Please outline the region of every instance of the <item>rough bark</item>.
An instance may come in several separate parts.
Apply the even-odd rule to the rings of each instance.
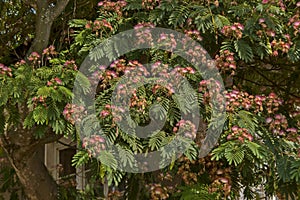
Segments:
[[[55,182],[48,172],[42,160],[38,154],[38,150],[29,156],[22,156],[26,152],[18,151],[13,154],[13,155],[9,157],[10,162],[14,169],[24,189],[26,195],[29,199],[34,200],[56,200],[58,192],[56,183]]]
[[[44,0],[38,0],[36,3],[37,12],[36,15],[36,21],[35,36],[32,44],[27,54],[28,55],[33,52],[35,52],[42,53],[43,49],[45,49],[48,45],[50,37],[51,32],[51,28],[54,21],[63,11],[67,5],[69,1],[70,0],[63,0],[57,1],[56,5],[52,7],[48,4],[48,1]]]
[[[55,141],[59,139],[62,135],[56,135],[49,130],[44,139],[35,140],[33,136],[33,130],[21,130],[17,128],[17,129],[12,132],[4,134],[1,138],[0,142],[2,148],[6,153],[9,161],[11,165],[14,169],[22,185],[26,195],[30,200],[53,200],[57,199],[58,193],[56,182],[54,180],[48,172],[48,171],[44,164],[42,154],[45,143]]]

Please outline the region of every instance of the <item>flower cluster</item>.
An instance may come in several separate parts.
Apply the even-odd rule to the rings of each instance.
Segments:
[[[195,164],[195,161],[193,161],[185,160],[185,161],[178,169],[177,174],[180,175],[181,179],[183,180],[186,185],[190,185],[196,183],[197,183],[198,179],[198,175],[200,175],[200,172],[197,173],[192,171],[191,169],[191,165],[192,163]]]
[[[109,110],[108,106],[111,107],[109,106],[111,105],[107,105],[106,104],[105,109],[102,110],[99,115],[100,115],[101,118],[105,118],[111,114],[110,110]]]
[[[123,108],[108,104],[106,104],[103,109],[99,112],[99,117],[103,119],[109,117],[109,116],[113,116],[113,121],[115,122],[120,121],[122,120],[122,116],[125,112],[125,108],[124,110]]]
[[[37,97],[33,97],[32,100],[33,105],[35,108],[38,104],[42,104],[44,107],[48,107],[47,106],[45,97],[41,96]]]
[[[226,94],[226,109],[228,112],[232,112],[240,107],[240,106],[247,110],[248,110],[251,108],[253,101],[254,97],[253,95],[249,95],[247,92],[237,91],[238,90],[234,90]]]
[[[183,76],[188,73],[194,73],[194,72],[193,68],[189,67],[186,68],[182,67],[175,67],[174,69],[170,68],[168,64],[164,64],[159,61],[151,65],[151,75],[158,78],[159,79],[155,81],[156,85],[155,83],[152,88],[153,94],[158,94],[156,93],[160,92],[168,96],[170,96],[175,93],[176,87],[176,86],[180,86],[180,81],[182,81],[182,76]]]
[[[124,59],[119,59],[114,61],[110,64],[110,68],[114,70],[119,76],[123,74],[127,66],[126,65],[126,60]],[[139,64],[135,63],[139,61],[134,62],[136,61],[132,61],[132,62],[137,65]]]
[[[160,37],[157,42],[166,49],[171,51],[177,47],[177,42],[173,33],[169,34],[162,33],[161,32]]]
[[[220,83],[212,78],[208,79],[210,80],[204,80],[200,81],[199,85],[198,90],[200,93],[203,93],[203,102],[205,105],[215,103],[215,105],[217,105],[216,103],[222,104],[223,100],[224,99],[220,93],[221,89],[221,87]],[[225,108],[219,107],[219,109],[223,109]],[[211,102],[211,100],[216,100],[213,102]],[[223,105],[218,105],[221,106]]]
[[[96,35],[98,32],[98,31],[103,29],[103,27],[110,28],[108,29],[113,30],[113,28],[111,24],[105,19],[101,19],[103,20],[96,20],[92,23],[93,22],[88,22],[85,26],[86,29],[92,29],[92,31],[97,32]]]
[[[277,135],[284,136],[288,127],[288,122],[285,115],[280,114],[276,114],[273,118],[271,117],[266,118],[266,124],[268,124],[269,128],[269,130],[273,132],[273,134]]]
[[[47,86],[54,86],[54,89],[56,89],[58,85],[62,85],[63,83],[61,79],[57,77],[54,78],[47,82]]]
[[[215,59],[216,61],[216,65],[221,71],[221,72],[225,73],[229,72],[231,76],[235,74],[236,66],[236,62],[234,58],[234,53],[233,53],[229,51],[230,50],[220,51],[220,55],[216,55]]]
[[[278,52],[279,50],[283,52],[284,53],[288,53],[289,50],[292,44],[292,42],[291,41],[285,42],[280,39],[278,42],[276,39],[271,42],[271,46],[273,50],[273,56],[278,56]]]
[[[230,167],[226,167],[222,166],[225,164],[219,162],[213,161],[212,161],[210,157],[206,158],[203,158],[198,161],[204,164],[206,169],[209,173],[210,178],[212,181],[211,187],[209,188],[209,192],[213,193],[214,192],[219,192],[223,193],[224,196],[228,196],[230,194],[232,185],[231,177],[231,173],[232,171]]]
[[[283,1],[284,0],[278,0],[278,3],[277,3],[279,7],[280,7],[282,11],[285,11],[286,10],[286,6]]]
[[[300,16],[298,11],[295,15],[290,18],[288,23],[286,24],[289,26],[293,27],[294,31],[294,35],[297,36],[297,35],[300,31]],[[298,2],[297,5],[299,4],[300,7],[300,2]]]
[[[198,41],[202,41],[203,39],[201,36],[199,31],[197,30],[185,30],[185,34],[190,37],[197,39]]]
[[[147,77],[151,74],[151,77],[156,77],[157,79],[153,85],[152,90],[155,95],[159,91],[169,96],[176,92],[175,91],[174,85],[180,85],[179,81],[183,81],[181,77],[190,74],[194,74],[197,72],[191,67],[182,67],[178,66],[174,68],[169,68],[168,64],[163,64],[159,61],[153,64],[148,68],[147,68],[137,61],[129,61],[128,64],[123,62],[115,61],[109,68],[116,72],[117,77],[124,75],[127,75],[123,79],[122,83],[118,84],[117,89],[117,97],[120,98],[124,95],[134,93],[134,91],[130,91],[131,84],[135,84],[138,82],[144,82]],[[106,84],[109,80],[103,80],[104,76],[101,75],[102,84]]]
[[[241,32],[244,30],[244,26],[242,24],[238,23],[234,23],[233,25],[229,26],[224,26],[221,31],[221,33],[227,37],[233,37],[238,39],[242,38],[243,33]]]
[[[253,140],[253,136],[249,133],[247,129],[236,126],[234,126],[231,128],[231,132],[228,134],[227,139],[228,140],[238,140],[243,143],[246,140],[251,141]]]
[[[187,74],[195,74],[196,72],[194,68],[187,66],[189,67],[182,67],[178,66],[176,67],[172,70],[173,72],[174,70],[175,74],[179,74],[178,73],[183,76]],[[171,73],[173,74],[172,71]]]
[[[262,4],[271,4],[275,5],[275,4],[280,2],[280,0],[279,1],[277,0],[262,0]]]
[[[289,106],[289,109],[293,110],[289,112],[289,116],[290,118],[295,119],[295,126],[300,127],[300,98],[294,97],[296,98],[292,98],[287,102]]]
[[[226,94],[226,100],[227,98],[226,107],[226,111],[231,112],[241,109],[250,110],[255,113],[264,112],[270,117],[266,118],[266,123],[269,129],[274,135],[285,136],[289,133],[291,137],[291,133],[295,133],[298,131],[294,128],[289,128],[288,121],[285,115],[281,114],[276,114],[272,117],[270,116],[274,113],[278,112],[279,108],[283,103],[283,102],[275,93],[271,93],[267,96],[257,95],[250,95],[246,92],[234,90]],[[235,132],[234,133],[235,136],[241,136],[235,133],[241,132],[239,133],[243,132],[246,138],[245,131],[233,126]],[[232,135],[228,135],[227,139],[232,139]],[[251,141],[249,137],[247,138]]]
[[[298,125],[297,127],[299,128],[289,128],[285,131],[287,131],[287,139],[290,141],[297,143],[299,146],[300,142],[300,130]],[[300,155],[299,153],[299,158],[300,156]],[[299,152],[300,153],[300,149]]]
[[[48,56],[47,59],[50,60],[51,59],[50,54],[52,56],[57,55],[57,51],[56,53],[55,48],[53,45],[50,45],[48,48],[44,49],[42,55],[47,56]]]
[[[127,75],[128,78],[133,79],[138,76],[140,76],[147,77],[150,73],[148,71],[142,64],[135,60],[131,61],[129,61],[127,66],[124,71],[124,74]]]
[[[98,6],[107,11],[112,11],[116,13],[120,16],[122,16],[122,8],[126,6],[127,5],[126,1],[122,0],[116,1],[115,2],[108,0],[103,0],[105,1],[100,1],[98,4]]]
[[[211,156],[210,154],[205,157],[195,160],[191,160],[188,158],[184,156],[180,157],[177,161],[178,162],[177,175],[172,177],[178,179],[176,178],[181,178],[185,185],[193,185],[197,183],[199,178],[198,177],[205,175],[205,178],[208,174],[209,175],[209,179],[216,183],[218,179],[221,183],[223,182],[227,182],[227,184],[222,186],[222,184],[218,185],[218,187],[211,187],[209,188],[209,192],[215,192],[223,189],[224,192],[224,189],[228,189],[230,193],[231,184],[230,186],[231,181],[230,174],[231,170],[230,167],[224,168],[223,163],[212,160],[211,161]],[[175,186],[177,190],[178,189],[176,184]],[[170,181],[173,181],[171,177]],[[163,181],[163,179],[159,180]]]
[[[165,83],[165,82],[161,84],[155,84],[152,88],[153,95],[154,94],[165,94],[166,96],[170,96],[175,93],[175,92],[174,88],[173,88],[171,83]]]
[[[199,87],[199,92],[203,93],[203,96],[204,104],[208,104],[209,100],[210,102],[210,97],[209,92],[207,86],[208,82],[207,84],[208,81],[206,80],[202,80],[201,82],[200,80]]]
[[[155,200],[159,200],[166,199],[169,197],[168,190],[165,186],[164,188],[161,184],[152,184],[150,187],[150,189],[151,199]]]
[[[189,160],[188,158],[184,157],[179,158],[178,163],[179,161],[180,165],[178,168],[177,174],[181,177],[185,184],[188,185],[194,184],[198,182],[198,177],[200,176],[201,177],[204,173],[205,175],[208,171],[210,180],[212,180],[213,184],[209,187],[209,191],[210,193],[217,192],[221,192],[226,196],[230,195],[231,189],[231,181],[231,171],[232,171],[230,167],[225,167],[223,163],[211,160],[211,155],[209,155],[205,157],[197,160]],[[200,167],[198,166],[204,166],[199,169],[196,167]],[[198,170],[192,170],[196,168]]]
[[[163,183],[163,187],[164,185],[167,189],[169,194],[170,194],[176,191],[176,187],[179,185],[176,183],[174,185],[174,173],[172,176],[171,172],[167,171],[168,172],[163,172],[159,173],[157,177],[157,181],[160,183]],[[152,185],[151,183],[150,186]]]
[[[149,29],[154,28],[154,24],[150,23],[138,23],[138,24],[134,26],[136,33],[137,38],[138,36],[137,45],[148,43],[150,45],[152,45],[152,40],[153,42],[151,31],[151,30]]]
[[[169,71],[170,71],[168,64],[165,64],[159,61],[155,62],[155,63],[151,65],[151,75],[154,76],[159,77],[163,77],[167,79],[171,78],[170,77]],[[177,69],[176,71],[178,71]]]
[[[162,64],[159,62],[155,63],[148,68],[147,68],[137,61],[126,61],[122,59],[114,61],[107,69],[104,65],[99,67],[100,70],[94,72],[93,77],[91,81],[95,84],[100,84],[97,86],[104,89],[111,86],[109,85],[117,78],[122,76],[124,78],[117,84],[114,96],[118,102],[128,101],[128,105],[130,105],[130,108],[139,113],[145,114],[145,110],[147,110],[148,106],[148,102],[144,95],[138,95],[138,90],[134,89],[137,82],[144,83],[150,73],[154,77],[158,78],[151,84],[152,90],[153,95],[165,95],[170,96],[175,93],[175,89],[172,84],[177,83],[180,79],[177,77],[187,74],[194,74],[195,70],[191,67],[177,67],[169,69],[168,65]],[[115,110],[110,106],[104,106],[106,107],[99,112],[99,117],[105,119],[113,114],[114,117],[119,116],[117,120],[122,120],[122,113],[116,111],[116,114],[111,113]],[[129,93],[131,99],[126,99]]]
[[[228,112],[232,112],[242,108],[243,109],[248,110],[252,110],[256,113],[265,111],[268,113],[273,113],[277,111],[278,111],[280,105],[282,105],[283,101],[277,97],[275,93],[271,93],[267,96],[261,95],[251,95],[246,92],[235,90],[230,91],[232,92],[227,92],[225,93],[226,99],[226,109]]]
[[[35,61],[39,60],[40,56],[37,52],[32,52],[28,58],[29,61]]]
[[[182,85],[179,83],[183,81],[182,77],[187,75],[191,75],[196,73],[195,69],[191,67],[186,67],[176,66],[174,69],[170,68],[168,64],[164,64],[159,61],[151,65],[151,73],[152,77],[156,77],[160,79],[155,82],[157,83],[161,85],[162,86],[157,85],[152,89],[156,90],[159,88],[166,88],[168,91],[168,96],[169,96],[173,93],[175,93],[175,87]]]
[[[279,109],[279,105],[280,107],[283,103],[283,100],[279,98],[276,94],[272,92],[273,93],[271,93],[267,96],[265,104],[266,104],[267,110],[267,111],[269,114],[277,112]]]
[[[183,135],[183,136],[192,140],[194,140],[196,137],[197,131],[195,126],[196,125],[191,122],[192,121],[185,120],[180,120],[173,129],[173,132],[179,134]]]
[[[161,0],[142,0],[142,7],[148,10],[153,10],[154,8],[155,7],[159,5],[160,1]]]
[[[225,167],[223,163],[222,162],[218,162],[211,159],[211,155],[208,155],[207,157],[199,159],[197,163],[194,164],[199,165],[198,163],[200,163],[204,166],[204,170],[201,171],[202,174],[206,172],[209,172],[209,176],[213,183],[212,183],[210,189],[209,187],[209,192],[213,193],[214,192],[219,192],[223,193],[224,196],[228,196],[230,194],[232,185],[231,176],[232,171],[229,165]]]
[[[215,67],[214,62],[213,60],[206,56],[207,54],[206,50],[199,46],[200,45],[192,46],[193,47],[192,49],[190,45],[186,46],[186,42],[188,45],[189,41],[187,40],[179,41],[181,42],[181,44],[177,46],[181,46],[182,44],[182,49],[192,64],[193,62],[194,66],[198,66],[197,65],[201,66],[205,65],[207,68],[212,69]]]
[[[78,68],[74,60],[68,60],[64,63],[64,67],[68,68],[66,69],[71,69],[77,71],[78,69]]]
[[[220,192],[220,190],[223,192],[224,196],[229,196],[231,191],[231,189],[232,185],[231,187],[230,177],[228,176],[226,177],[219,177],[215,179],[214,180],[211,185],[210,191],[211,193],[216,192]],[[222,173],[222,170],[218,170],[218,173]]]
[[[261,38],[263,36],[263,32],[264,32],[268,35],[266,36],[275,37],[276,34],[275,31],[269,28],[268,27],[266,23],[265,24],[265,20],[264,18],[260,18],[258,21],[261,26],[263,29],[264,30],[259,30],[255,33]]]
[[[11,68],[4,65],[0,63],[0,75],[6,75],[10,77],[12,77],[12,69]]]
[[[25,60],[21,60],[13,65],[15,66],[13,67],[17,68],[27,63],[26,62]]]
[[[83,106],[79,106],[74,104],[70,104],[70,103],[66,105],[63,111],[63,114],[66,120],[73,124],[75,124],[75,122],[80,122],[83,117],[86,113],[86,111],[84,107]]]
[[[36,67],[47,66],[54,65],[58,65],[58,63],[56,62],[48,62],[52,59],[58,56],[59,53],[56,51],[54,46],[52,45],[50,45],[50,46],[44,49],[43,50],[41,56],[39,53],[35,52],[33,52],[29,55],[27,59],[32,62],[28,63],[28,64],[33,65]],[[69,60],[71,61],[66,61],[64,65],[67,69],[77,70],[77,67],[74,60]],[[16,63],[15,66],[16,67],[26,64],[26,62],[25,60],[21,60],[21,61]],[[59,59],[59,66],[60,68],[61,60],[61,59]]]
[[[86,149],[87,149],[88,152],[90,156],[96,157],[100,152],[105,150],[106,149],[106,145],[105,140],[104,138],[98,135],[92,135],[88,137],[84,137],[82,147]]]
[[[158,176],[159,181],[173,181],[173,176],[169,173],[171,172],[167,172],[163,173],[159,173]]]
[[[130,108],[134,108],[136,111],[144,114],[145,113],[145,109],[148,105],[148,103],[145,97],[141,96],[140,98],[137,94],[137,92],[135,89],[132,94],[132,96],[130,100]]]
[[[93,72],[92,76],[90,78],[91,85],[96,85],[100,84],[99,87],[100,88],[104,89],[108,87],[109,86],[109,82],[114,79],[118,77],[117,73],[115,71],[111,70],[104,70],[107,68],[104,66],[99,66],[99,68]]]
[[[156,26],[154,24],[149,22],[144,22],[146,23],[139,23],[134,26],[134,29],[139,30],[137,29],[148,28],[153,28]]]

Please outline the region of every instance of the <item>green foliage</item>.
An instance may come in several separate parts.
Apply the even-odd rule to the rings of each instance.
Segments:
[[[182,1],[167,1],[161,0],[158,7],[155,2],[133,1],[127,1],[122,14],[123,19],[118,21],[113,33],[121,32],[124,27],[130,28],[139,23],[150,22],[159,27],[171,28],[182,32],[193,31],[198,31],[202,38],[201,43],[211,56],[220,55],[227,51],[232,52],[237,69],[230,75],[237,74],[233,81],[241,90],[246,90],[250,94],[260,94],[261,87],[256,85],[266,85],[266,94],[274,90],[285,96],[289,96],[274,85],[281,85],[279,76],[271,70],[269,66],[283,65],[287,63],[292,66],[299,61],[298,44],[298,37],[293,36],[294,32],[293,27],[285,25],[295,12],[294,6],[286,5],[286,11],[277,3],[245,2],[237,2],[232,4],[225,1],[212,3],[203,1],[198,2]],[[227,121],[218,144],[212,152],[211,162],[224,165],[232,170],[230,183],[237,196],[241,188],[245,187],[244,194],[246,198],[253,198],[257,195],[253,188],[259,185],[266,180],[266,193],[271,196],[277,192],[281,181],[287,183],[299,180],[296,153],[297,144],[293,142],[288,142],[283,138],[275,136],[266,126],[265,119],[282,111],[269,111],[265,104],[255,110],[253,105],[246,109],[242,106],[244,99],[238,99],[235,103],[239,104],[234,111],[227,113]],[[169,171],[176,171],[178,166],[173,153],[165,150],[164,145],[173,139],[172,128],[181,120],[181,112],[185,113],[193,109],[190,105],[194,97],[183,98],[179,95],[166,96],[165,93],[160,93],[160,105],[164,108],[153,113],[156,120],[167,118],[163,130],[154,131],[148,139],[141,139],[116,128],[112,116],[100,118],[102,128],[110,143],[119,144],[120,162],[124,165],[135,166],[134,153],[143,152],[149,152],[161,149],[163,158],[173,160]],[[138,98],[148,101],[143,108],[143,114],[134,108],[130,110],[130,116],[123,119],[133,128],[137,124],[149,124],[149,108],[154,102],[158,95],[150,91],[150,87],[140,87],[136,92]],[[86,21],[78,21],[74,20],[71,25],[78,30],[75,34],[75,43],[72,47],[80,54],[91,50],[95,43],[91,42],[92,37],[99,41],[110,36],[109,32],[99,37],[89,29],[84,28]],[[177,66],[189,66],[177,57],[158,50],[144,50],[130,53],[122,56],[125,60],[138,59],[143,56],[147,57],[147,61],[160,61]],[[200,193],[202,198],[211,198],[218,197],[217,193],[208,192],[206,186],[202,185],[182,187],[181,199],[196,199]],[[96,99],[97,112],[101,113],[110,102],[111,95],[119,78],[114,78],[99,93]],[[94,59],[104,55],[111,58],[117,55],[116,48],[108,43],[105,52],[95,51],[91,52]],[[204,98],[200,92],[198,98],[201,111],[200,115],[204,117],[204,121],[208,123],[211,110],[209,106],[203,104]],[[190,160],[197,160],[198,146],[192,143],[184,154]],[[202,76],[188,74],[187,79],[197,88]],[[233,139],[226,139],[233,133],[232,129],[235,125],[245,131]],[[109,10],[99,12],[112,23],[116,17]],[[102,163],[115,162],[108,151],[102,158]],[[290,47],[287,51],[276,44],[283,40],[285,44],[289,43]],[[291,88],[293,94],[297,93],[296,84],[291,80]],[[220,122],[216,121],[209,124],[209,127],[215,126]],[[291,44],[286,37],[287,33],[291,38]],[[188,97],[190,92],[186,92],[183,96]],[[292,73],[287,72],[286,77],[290,77]],[[224,73],[224,78],[228,78],[228,74]],[[251,82],[258,82],[254,87]],[[293,124],[290,118],[289,125]],[[252,173],[255,178],[248,175]],[[225,32],[227,27],[229,33]],[[275,75],[278,79],[271,77]],[[266,168],[269,172],[265,172]]]
[[[86,162],[87,164],[89,160],[89,156],[87,152],[85,151],[78,151],[73,157],[72,161],[72,165],[78,167],[84,165]]]
[[[297,182],[299,182],[300,180],[300,160],[298,160],[291,163],[291,169],[290,173],[291,179],[293,179]]]
[[[139,23],[152,23],[158,27],[171,28],[197,39],[201,44],[216,61],[224,80],[226,87],[233,95],[226,99],[226,123],[219,139],[210,156],[204,159],[198,158],[199,149],[206,133],[206,125],[199,132],[194,142],[180,137],[176,131],[182,115],[194,110],[192,103],[197,103],[200,107],[199,116],[203,116],[203,124],[216,128],[222,121],[210,121],[212,110],[206,99],[209,94],[199,88],[199,84],[202,80],[201,74],[197,73],[184,74],[194,90],[182,85],[183,94],[169,94],[166,88],[153,92],[154,84],[139,87],[136,92],[136,104],[141,106],[130,106],[130,114],[126,116],[120,115],[129,126],[128,130],[120,130],[112,113],[111,98],[118,82],[125,72],[119,74],[98,84],[95,107],[99,123],[85,117],[82,122],[87,128],[80,133],[87,137],[97,134],[106,138],[105,145],[116,145],[117,153],[107,149],[94,158],[91,152],[80,147],[72,162],[77,167],[92,164],[91,171],[93,179],[84,192],[61,190],[61,199],[67,199],[70,193],[80,199],[96,199],[96,181],[107,181],[110,186],[124,184],[124,180],[132,175],[118,171],[118,166],[136,167],[135,154],[160,150],[162,159],[160,165],[172,160],[171,166],[164,169],[180,180],[178,185],[172,185],[174,190],[166,192],[176,199],[196,199],[237,198],[241,189],[244,188],[244,197],[250,199],[259,198],[254,189],[264,184],[265,193],[270,196],[279,193],[296,198],[300,180],[299,147],[299,84],[300,41],[299,36],[299,4],[295,1],[235,1],[190,1],[166,0],[156,1],[128,0],[126,5],[120,6],[119,1],[108,2],[103,0],[102,5],[94,8],[97,14],[68,21],[68,51],[62,51],[48,59],[45,55],[39,59],[13,65],[10,54],[32,38],[32,24],[35,14],[32,10],[25,14],[29,7],[25,2],[15,1],[10,5],[9,1],[0,2],[2,18],[0,26],[1,43],[4,49],[0,54],[0,61],[5,61],[12,70],[11,75],[4,73],[0,75],[0,135],[8,132],[16,127],[34,131],[35,140],[42,139],[49,128],[55,133],[67,135],[74,132],[74,126],[64,119],[63,112],[66,104],[70,103],[73,96],[72,91],[75,75],[83,93],[89,95],[91,83],[83,74],[65,66],[65,62],[71,55],[76,58],[76,62],[80,64],[89,53],[94,61],[103,55],[110,59],[117,57],[124,59],[124,67],[130,66],[129,61],[139,60],[142,68],[142,63],[160,61],[166,64],[186,69],[191,64],[172,53],[154,49],[131,52],[125,55],[119,55],[118,48],[128,45],[121,41],[114,46],[107,41],[105,51],[92,49],[113,35],[132,28]],[[166,120],[162,129],[152,131],[148,138],[139,138],[135,130],[137,125],[146,126],[149,122],[151,113],[154,120]],[[175,153],[165,146],[176,137],[181,139],[175,145],[186,147],[183,160],[179,161],[175,160]],[[143,176],[143,185],[147,185],[149,194],[153,192],[148,183],[164,183],[153,174]],[[196,178],[206,176],[209,181],[203,184],[191,174],[197,170]],[[233,91],[246,91],[239,98]],[[281,98],[269,97],[271,92],[278,94]],[[17,20],[22,20],[26,22],[15,26]],[[110,66],[109,70],[116,73],[117,69]],[[101,115],[101,111],[108,111],[108,115]],[[194,183],[182,184],[187,179]],[[76,2],[72,8],[75,16]],[[94,133],[98,129],[101,124],[101,132]],[[135,188],[134,192],[138,194],[139,188]],[[62,39],[54,38],[60,43]],[[62,18],[68,16],[67,11]],[[175,195],[178,190],[182,192]]]
[[[253,117],[253,114],[249,112],[244,110],[240,110],[237,114],[237,123],[239,127],[245,128],[250,131],[250,132],[254,134],[257,129],[258,125],[258,121],[254,115]]]
[[[236,51],[238,54],[239,58],[247,62],[251,61],[253,59],[253,55],[252,48],[243,40],[238,40],[234,42],[234,46]]]
[[[196,184],[198,185],[188,186],[183,186],[178,188],[182,191],[179,193],[172,195],[178,199],[183,200],[188,200],[201,199],[205,200],[218,199],[218,194],[216,193],[211,193],[207,190],[209,190],[209,186],[204,185],[200,184]]]

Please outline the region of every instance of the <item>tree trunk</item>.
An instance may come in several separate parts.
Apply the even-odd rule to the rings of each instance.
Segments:
[[[48,1],[44,0],[38,0],[35,7],[37,8],[36,18],[35,37],[31,46],[28,52],[27,51],[27,56],[31,54],[29,53],[36,52],[40,54],[41,54],[43,50],[44,49],[48,46],[49,40],[50,38],[52,25],[55,20],[63,11],[67,5],[69,1],[70,0],[64,0],[58,1],[54,7],[49,6]]]
[[[49,39],[50,37],[52,24],[53,22],[48,20],[46,17],[42,17],[42,19],[38,20],[38,22],[36,24],[36,34],[33,43],[30,48],[28,52],[28,55],[33,52],[37,52],[37,53],[41,54],[44,48],[45,49],[48,45]]]
[[[0,138],[0,143],[1,147],[5,152],[10,163],[16,173],[28,199],[33,200],[56,200],[58,196],[58,189],[57,185],[55,181],[44,164],[44,144],[53,142],[57,140],[63,136],[61,135],[54,134],[51,128],[46,130],[44,138],[36,139],[34,137],[34,128],[30,130],[25,130],[20,127],[15,128],[9,132],[7,130]]]
[[[20,150],[16,152],[13,155],[9,155],[9,159],[20,181],[24,188],[25,193],[28,198],[32,200],[57,200],[58,191],[57,186],[55,182],[49,173],[43,162],[43,160],[39,155],[39,149],[30,155],[24,156],[25,151],[24,153],[21,148]]]

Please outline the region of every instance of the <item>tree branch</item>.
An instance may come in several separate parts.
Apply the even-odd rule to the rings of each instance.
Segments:
[[[61,0],[56,2],[58,3],[54,6],[56,7],[51,8],[50,11],[50,17],[49,15],[50,20],[53,20],[57,18],[62,12],[65,8],[69,2],[69,0]]]
[[[37,9],[37,1],[35,0],[23,0],[23,2],[24,4],[29,6],[35,9],[36,11]]]
[[[37,7],[36,24],[35,37],[33,43],[27,53],[26,57],[28,57],[33,51],[38,52],[40,55],[45,48],[46,48],[49,42],[51,31],[52,25],[54,21],[62,12],[65,8],[69,1],[70,0],[63,0],[57,1],[57,4],[52,8],[50,8],[50,7],[47,0],[37,0]]]
[[[53,134],[51,135],[46,136],[39,140],[38,141],[39,144],[42,145],[50,143],[57,141],[64,136],[60,134],[51,133]]]
[[[54,142],[58,140],[63,137],[63,134],[58,134],[54,133],[54,132],[51,127],[48,127],[46,131],[44,136],[42,138],[38,139],[29,146],[33,146],[31,147],[36,146],[37,146],[46,144]],[[33,131],[34,133],[34,130]]]

